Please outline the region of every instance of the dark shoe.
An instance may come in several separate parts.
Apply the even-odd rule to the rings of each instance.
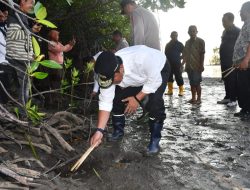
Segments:
[[[159,152],[160,150],[159,141],[160,143],[161,135],[161,131],[163,127],[163,121],[153,120],[150,119],[149,122],[150,132],[151,134],[150,143],[147,148],[147,154],[155,154]]]
[[[226,104],[230,103],[230,99],[224,99],[220,101],[217,101],[217,104]]]
[[[122,139],[124,135],[125,120],[125,116],[124,115],[122,116],[117,116],[113,115],[112,118],[112,122],[114,131],[113,131],[111,139],[112,141],[116,141]]]
[[[248,114],[249,114],[249,112],[245,110],[241,109],[241,111],[234,114],[235,117],[243,117]]]

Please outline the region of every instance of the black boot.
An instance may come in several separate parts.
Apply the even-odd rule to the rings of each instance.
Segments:
[[[113,130],[112,136],[112,140],[115,141],[123,138],[124,134],[125,121],[125,117],[124,115],[118,116],[113,115],[112,117],[112,121],[114,132]]]
[[[155,120],[150,119],[149,121],[150,133],[151,133],[150,144],[148,145],[147,152],[149,154],[154,154],[159,152],[160,150],[159,141],[160,143],[161,135],[161,131],[163,127],[163,121]]]

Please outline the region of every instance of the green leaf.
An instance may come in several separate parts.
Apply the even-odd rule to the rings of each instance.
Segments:
[[[39,160],[39,157],[33,144],[32,141],[31,137],[29,135],[25,134],[27,140],[30,147],[32,151],[32,153],[35,158],[35,159]]]
[[[36,72],[31,75],[31,76],[36,78],[37,79],[41,79],[39,80],[45,79],[48,75],[48,73],[40,72]]]
[[[62,69],[63,68],[61,64],[59,64],[56,62],[52,60],[45,60],[41,62],[38,62],[45,67],[53,69]]]
[[[37,70],[37,69],[39,66],[39,62],[33,62],[31,65],[30,69],[30,73],[32,73]]]
[[[32,37],[32,41],[34,52],[36,57],[40,55],[41,52],[40,47],[35,37]]]
[[[36,22],[37,22],[44,25],[49,27],[52,28],[57,28],[57,26],[50,22],[51,21],[45,20],[41,19],[43,20],[36,20]]]
[[[46,56],[43,54],[40,55],[35,58],[36,63],[37,62],[39,62]]]
[[[19,110],[16,106],[14,109],[14,111],[15,113],[18,119],[19,119],[20,115],[19,117],[20,113]]]
[[[26,104],[26,106],[25,104],[26,109],[30,109],[31,105],[31,98]]]
[[[42,7],[44,6],[38,1],[34,7],[34,11],[35,13],[39,11],[38,10]]]
[[[35,12],[35,14],[37,19],[42,20],[46,18],[47,16],[47,12],[46,8],[42,6],[42,8],[41,6],[37,12]]]

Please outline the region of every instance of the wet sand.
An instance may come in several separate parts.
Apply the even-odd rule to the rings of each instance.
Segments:
[[[148,143],[149,139],[148,124],[138,124],[129,118],[126,125],[126,134],[124,138],[121,142],[105,142],[94,152],[92,157],[84,164],[79,172],[71,176],[77,183],[68,183],[69,178],[61,179],[61,183],[64,184],[64,189],[92,189],[115,190],[169,190],[202,190],[221,190],[228,189],[237,190],[250,188],[250,122],[241,120],[232,116],[240,108],[230,109],[223,105],[216,104],[217,101],[224,97],[224,87],[219,78],[206,78],[203,82],[202,102],[201,106],[188,104],[187,102],[190,98],[190,90],[188,85],[185,86],[185,97],[178,97],[178,90],[176,86],[172,97],[165,96],[165,102],[167,117],[165,121],[161,144],[161,151],[158,155],[151,157],[144,156],[144,150]]]

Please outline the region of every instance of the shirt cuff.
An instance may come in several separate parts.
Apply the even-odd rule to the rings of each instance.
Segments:
[[[111,112],[112,108],[113,108],[113,104],[108,103],[99,101],[99,110],[101,110]]]

